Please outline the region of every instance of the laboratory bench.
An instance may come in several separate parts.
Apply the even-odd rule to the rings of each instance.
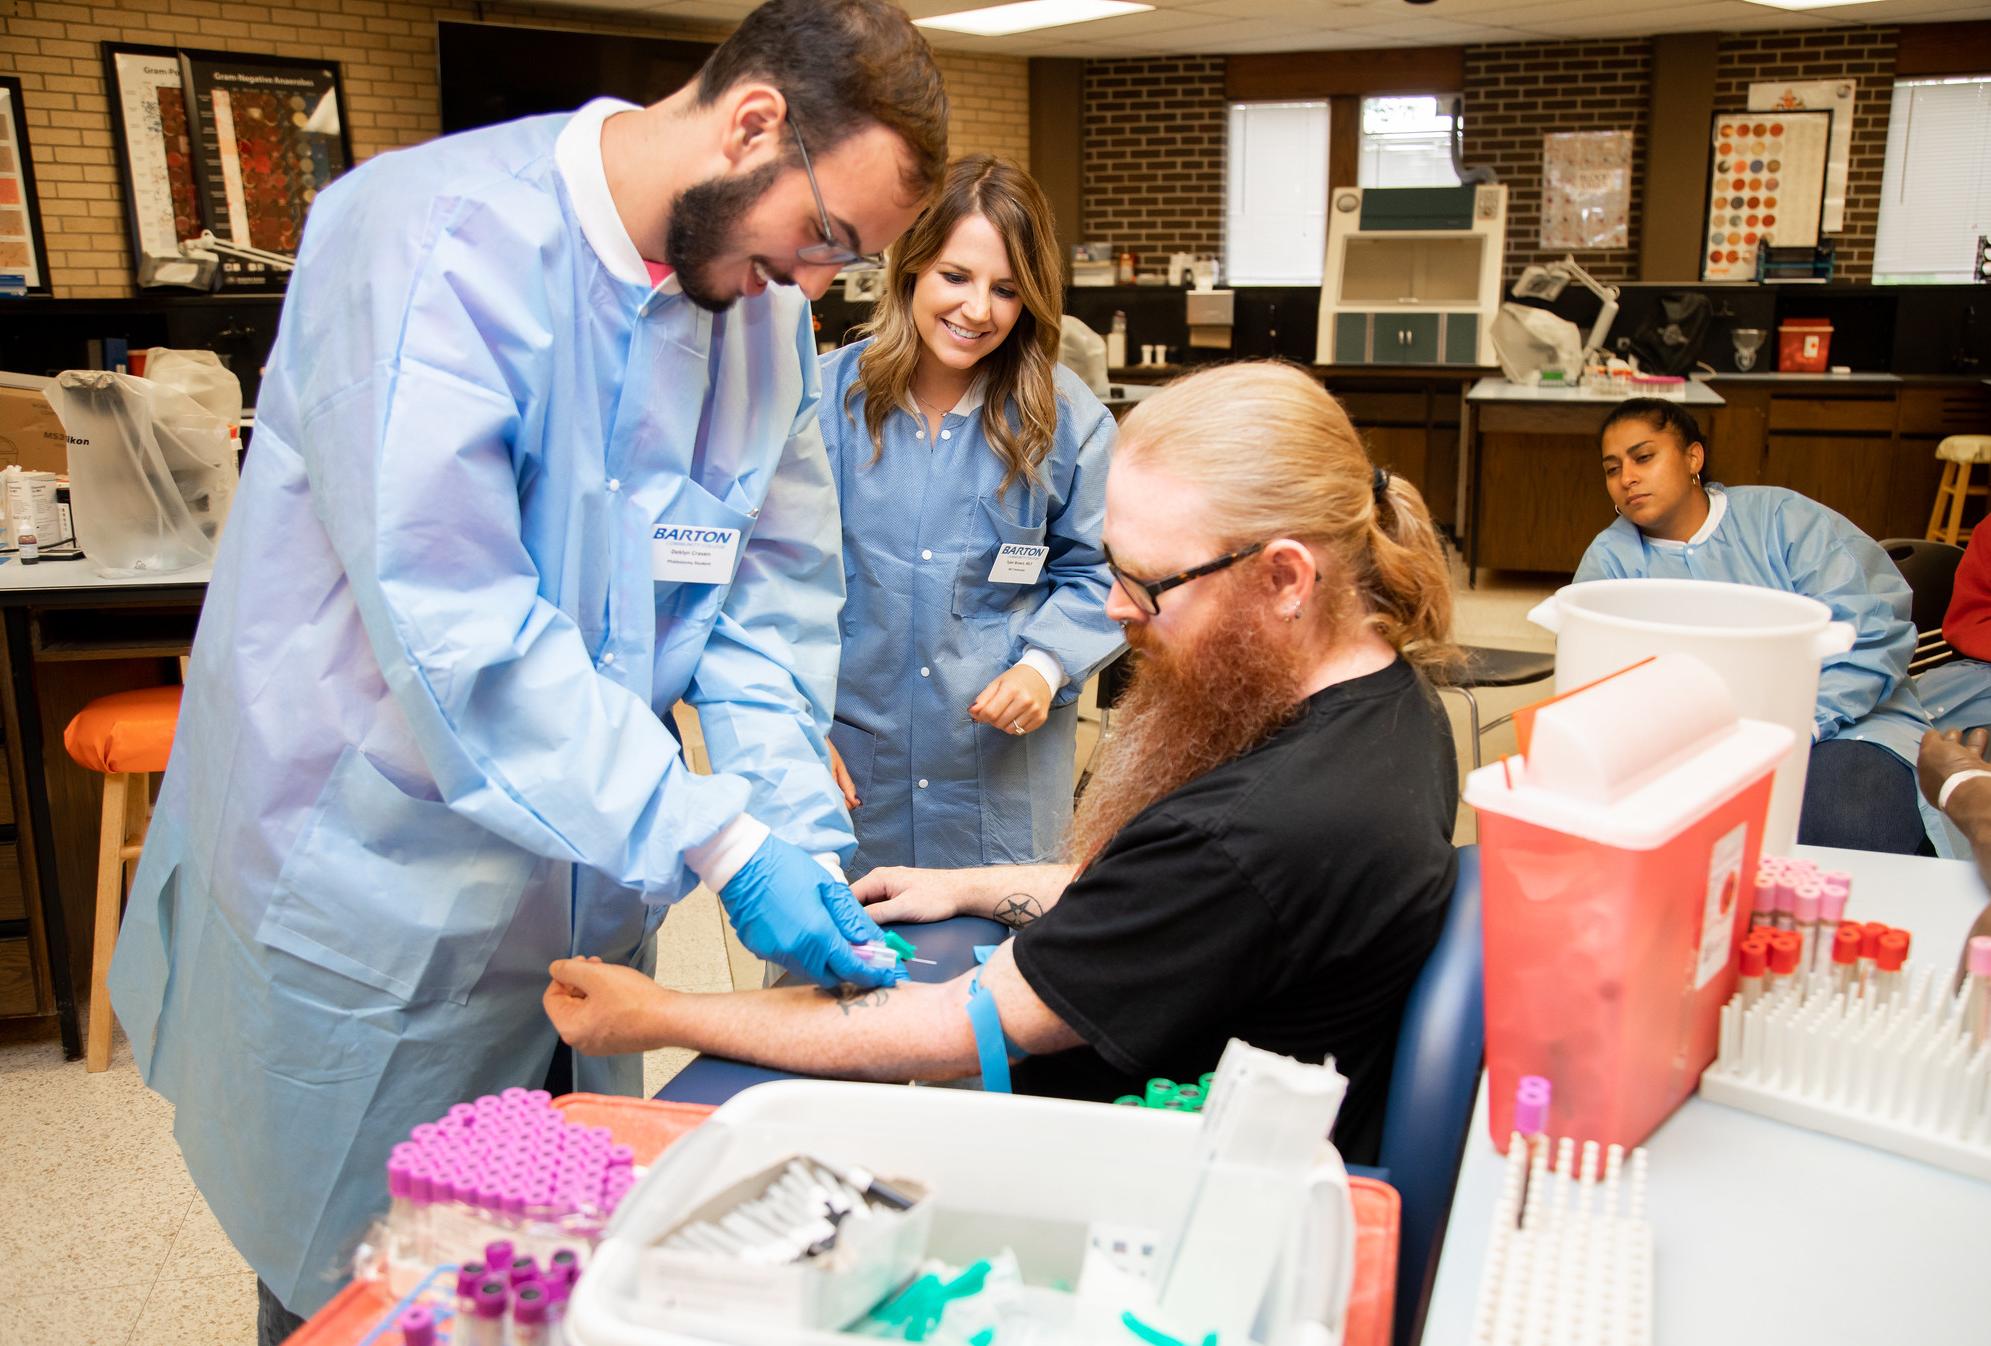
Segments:
[[[1706,432],[1712,479],[1731,485],[1777,485],[1801,493],[1841,513],[1875,539],[1923,536],[1941,472],[1935,445],[1948,434],[1991,433],[1991,388],[1976,375],[1924,375],[1861,371],[1849,374],[1724,373],[1690,384],[1688,407]],[[1601,475],[1596,434],[1612,402],[1568,393],[1529,396],[1498,379],[1468,395],[1460,480],[1463,548],[1471,575],[1483,568],[1571,574],[1589,543],[1614,517]]]
[[[1309,366],[1310,372],[1343,404],[1374,461],[1411,481],[1422,494],[1436,524],[1456,537],[1463,534],[1459,524],[1459,473],[1464,391],[1498,370],[1471,366],[1334,364]],[[1203,366],[1186,364],[1110,368],[1107,377],[1114,384],[1164,383]],[[1211,353],[1221,359],[1231,358],[1225,353]]]
[[[5,737],[4,807],[0,807],[0,1018],[55,1018],[66,1058],[81,1056],[80,998],[89,985],[102,776],[76,765],[62,745],[63,727],[84,704],[106,693],[179,682],[178,658],[190,649],[210,571],[208,567],[139,578],[106,578],[84,560],[23,565],[11,556],[0,558],[0,715]]]
[[[1991,1279],[1983,1274],[1984,1237],[1991,1211],[1991,1185],[1959,1173],[1695,1097],[1691,1098],[1645,1142],[1651,1160],[1647,1208],[1654,1235],[1654,1346],[1766,1346],[1770,1343],[1981,1343],[1991,1316]],[[1961,862],[1799,846],[1795,853],[1854,876],[1847,918],[1882,921],[1912,931],[1917,957],[1943,966],[1954,957],[1987,896],[1973,867]],[[1506,1164],[1489,1137],[1484,1078],[1446,1229],[1422,1340],[1447,1344],[1473,1341],[1476,1298]]]

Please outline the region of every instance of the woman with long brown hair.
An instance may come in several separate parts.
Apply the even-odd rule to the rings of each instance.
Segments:
[[[1110,582],[1098,540],[1113,418],[1075,376],[1057,364],[1063,286],[1049,202],[1028,174],[1003,158],[977,154],[953,163],[937,195],[888,258],[886,285],[864,339],[823,358],[820,416],[841,503],[847,597],[835,723],[831,736],[859,842],[853,873],[884,865],[964,865],[1044,859],[1056,854],[1071,815],[1077,693],[1121,645],[1119,628],[1103,612]]]

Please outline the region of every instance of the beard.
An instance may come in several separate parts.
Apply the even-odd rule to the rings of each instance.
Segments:
[[[723,283],[712,275],[717,262],[734,244],[742,220],[773,183],[781,167],[771,163],[742,177],[715,177],[682,190],[673,200],[665,239],[663,261],[675,272],[684,295],[707,312],[724,312],[740,297],[738,287],[728,293]],[[786,282],[768,267],[770,278]]]
[[[1250,601],[1240,574],[1212,626],[1193,639],[1173,646],[1147,638],[1148,627],[1136,624],[1126,630],[1130,646],[1141,656],[1125,694],[1112,713],[1111,733],[1100,749],[1100,762],[1076,808],[1066,857],[1084,869],[1128,822],[1158,800],[1196,778],[1262,744],[1297,717],[1303,706],[1301,655],[1294,644],[1273,634],[1279,624],[1264,604]]]

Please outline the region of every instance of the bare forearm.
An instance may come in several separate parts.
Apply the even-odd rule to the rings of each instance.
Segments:
[[[654,1008],[655,1046],[677,1046],[772,1068],[854,1079],[889,1081],[953,1079],[978,1069],[973,1035],[965,1014],[966,980],[941,984],[912,984],[862,991],[850,987],[832,993],[808,987],[716,994],[666,993]]]
[[[961,913],[994,919],[1015,929],[1028,925],[1055,904],[1071,881],[1076,868],[1070,865],[1040,864],[993,866],[975,871],[976,887]]]

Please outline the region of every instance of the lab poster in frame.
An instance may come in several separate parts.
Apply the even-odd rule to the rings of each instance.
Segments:
[[[41,225],[20,79],[0,75],[0,273],[21,276],[27,294],[51,294],[44,234]]]
[[[1629,202],[1632,173],[1632,134],[1626,131],[1548,133],[1543,136],[1544,186],[1540,245],[1546,249],[1596,250],[1628,247]]]
[[[124,174],[139,285],[187,284],[179,245],[209,231],[223,241],[294,257],[309,208],[320,191],[353,164],[337,62],[105,43],[104,51],[114,106],[114,127]],[[276,293],[285,288],[287,270],[223,254],[216,288],[229,293]]]
[[[1782,112],[1805,110],[1828,110],[1834,113],[1830,138],[1821,230],[1828,235],[1842,232],[1849,172],[1850,150],[1857,82],[1854,78],[1812,81],[1755,83],[1748,86],[1747,99],[1750,111]]]
[[[1711,119],[1711,166],[1702,257],[1703,281],[1754,281],[1758,251],[1761,246],[1815,247],[1819,241],[1832,115],[1830,111],[1719,113]]]

